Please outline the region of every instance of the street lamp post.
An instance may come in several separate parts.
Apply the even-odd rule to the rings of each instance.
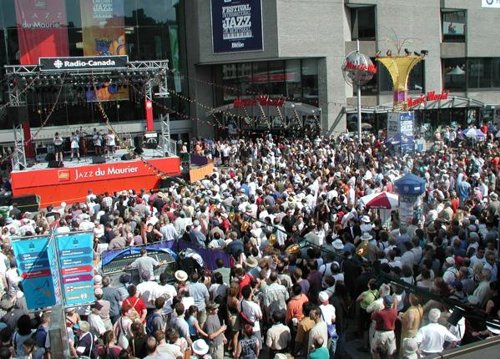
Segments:
[[[348,54],[342,66],[345,81],[349,84],[357,86],[357,114],[358,118],[357,120],[358,140],[360,145],[362,142],[362,132],[361,97],[361,86],[365,84],[371,80],[376,72],[376,68],[369,57],[360,53],[359,44],[359,39],[357,42],[357,50]]]

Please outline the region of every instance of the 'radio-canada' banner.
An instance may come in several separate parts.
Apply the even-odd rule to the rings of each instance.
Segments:
[[[263,50],[263,42],[262,15],[261,0],[211,0],[212,26],[212,33],[213,49],[214,53],[249,51]]]
[[[69,56],[68,34],[65,4],[64,0],[15,0],[19,49],[19,60],[22,65],[33,65],[37,64],[40,57]]]

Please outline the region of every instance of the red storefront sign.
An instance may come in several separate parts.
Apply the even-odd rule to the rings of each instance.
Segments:
[[[234,108],[239,108],[255,106],[257,105],[264,106],[282,107],[285,103],[285,99],[281,98],[271,98],[267,96],[260,96],[255,98],[245,99],[236,98],[233,103]]]
[[[426,94],[427,95],[422,95],[416,98],[408,98],[407,103],[408,107],[413,107],[426,102],[429,101],[445,100],[449,98],[449,93],[445,91],[446,92],[440,93],[436,93],[435,91],[431,91]]]

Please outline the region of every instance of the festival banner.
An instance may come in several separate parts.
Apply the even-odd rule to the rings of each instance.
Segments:
[[[123,0],[86,0],[80,2],[82,26],[83,48],[84,56],[106,56],[127,55],[127,51],[125,38],[124,7]],[[86,93],[87,102],[100,101],[128,100],[128,88],[124,87],[120,87],[109,83],[103,83],[97,85],[97,90],[91,89]]]
[[[263,36],[261,0],[211,0],[212,27],[212,32],[213,50],[215,53],[250,51],[256,51],[263,50]]]
[[[182,91],[181,85],[180,68],[180,56],[179,52],[178,31],[178,25],[169,25],[169,37],[171,56],[171,68],[174,72],[174,84],[176,93]]]
[[[68,39],[68,34],[65,4],[65,0],[16,0],[15,2],[17,23],[20,63],[24,65],[33,65],[38,64],[39,57],[64,56],[68,56],[69,52]]]

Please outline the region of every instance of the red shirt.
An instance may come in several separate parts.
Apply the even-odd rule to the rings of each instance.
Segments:
[[[140,317],[141,316],[142,316],[143,311],[147,309],[142,299],[137,297],[128,297],[123,301],[122,306],[122,310],[125,304],[129,304],[130,306],[136,310]]]
[[[375,321],[375,330],[382,331],[389,331],[395,329],[395,322],[397,318],[397,310],[394,308],[389,308],[387,309],[381,310],[373,313],[371,318]]]
[[[251,284],[252,277],[247,273],[246,273],[240,281],[239,283],[240,295],[241,298],[242,294],[241,292],[244,287]]]

